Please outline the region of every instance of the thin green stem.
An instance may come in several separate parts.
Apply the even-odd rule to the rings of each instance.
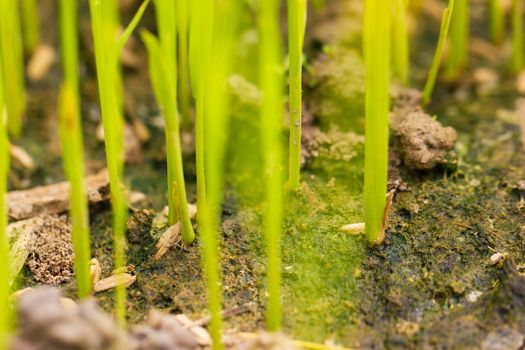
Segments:
[[[490,35],[491,39],[494,44],[500,44],[504,41],[505,27],[505,15],[502,4],[501,5],[501,0],[489,0],[490,22]]]
[[[220,210],[223,196],[226,143],[228,136],[230,97],[226,92],[224,88],[233,66],[235,40],[240,11],[240,4],[237,0],[215,1],[212,57],[214,69],[210,70],[210,74],[206,87],[207,105],[205,119],[206,127],[205,131],[206,145],[207,197],[201,229],[202,251],[202,260],[208,293],[208,303],[211,316],[210,331],[213,341],[213,349],[218,350],[223,348],[221,340],[222,333],[221,314],[222,294],[219,254]]]
[[[444,10],[442,18],[439,37],[435,53],[434,54],[427,80],[424,87],[422,101],[425,106],[430,102],[433,90],[437,77],[443,54],[449,29],[452,16],[454,8],[454,0],[449,0],[448,7]]]
[[[205,162],[205,156],[204,152],[205,146],[205,128],[204,121],[205,115],[208,111],[206,101],[207,98],[205,86],[211,70],[211,58],[212,43],[214,24],[214,8],[215,2],[208,0],[198,0],[198,16],[192,19],[199,25],[196,25],[198,43],[196,49],[198,56],[195,93],[196,97],[196,109],[195,128],[197,187],[197,219],[200,226],[202,215],[206,200],[206,185]]]
[[[366,111],[365,134],[365,176],[364,191],[366,236],[370,242],[382,241],[383,235],[382,225],[384,208],[386,203],[388,155],[389,121],[389,88],[390,66],[390,8],[388,0],[366,0],[365,5],[364,40],[364,54],[366,66],[366,96],[365,107]]]
[[[394,75],[399,81],[405,85],[408,85],[409,79],[409,67],[410,63],[409,58],[409,37],[407,27],[407,22],[408,0],[395,0],[394,3],[393,32],[393,43],[392,47],[393,55],[393,71]]]
[[[513,73],[519,73],[523,68],[523,52],[524,48],[523,19],[524,14],[523,11],[524,7],[523,0],[513,0],[512,3],[512,57],[511,66]]]
[[[188,39],[189,11],[188,0],[176,0],[177,10],[177,28],[178,50],[178,71],[179,101],[181,120],[181,124],[184,128],[188,128],[191,124],[190,111],[191,98],[190,85],[188,51]]]
[[[0,0],[0,12],[2,15],[0,22],[0,42],[1,68],[3,77],[2,81],[5,97],[4,102],[7,113],[8,127],[10,134],[16,137],[20,134],[22,126],[23,114],[25,110],[25,96],[24,73],[22,49],[22,39],[18,6],[18,1],[10,0]]]
[[[9,145],[5,120],[6,114],[6,110],[4,102],[3,90],[0,83],[0,310],[2,310],[0,313],[0,350],[5,350],[9,349],[9,345],[8,340],[9,336],[11,316],[10,293],[10,283],[9,246],[7,235],[7,200],[6,196],[7,186],[7,179],[9,168]],[[0,70],[0,80],[2,76],[2,72]]]
[[[466,67],[468,62],[470,22],[469,17],[469,0],[456,0],[455,8],[452,14],[451,27],[450,29],[451,33],[451,40],[449,57],[448,58],[446,75],[448,79],[457,79]]]
[[[306,0],[288,0],[288,36],[289,58],[289,93],[290,115],[289,157],[289,184],[292,189],[296,189],[300,183],[301,142],[302,94],[302,53],[305,27],[306,17]]]
[[[259,35],[260,39],[259,52],[259,77],[263,99],[261,109],[262,151],[264,155],[264,182],[266,197],[265,234],[267,249],[268,302],[266,314],[266,322],[268,330],[273,331],[280,329],[282,316],[281,312],[280,287],[281,265],[281,244],[282,202],[283,196],[281,163],[282,159],[281,141],[280,137],[283,112],[282,98],[283,92],[283,76],[281,64],[282,60],[281,45],[279,29],[279,0],[267,0],[259,3]]]
[[[40,41],[40,37],[39,28],[40,23],[38,15],[38,7],[37,0],[22,0],[20,4],[21,4],[23,40],[24,45],[24,49],[27,54],[31,54],[35,49],[38,45]]]
[[[81,120],[79,89],[78,64],[77,11],[77,2],[72,0],[60,0],[60,29],[64,80],[59,99],[60,134],[63,153],[63,160],[65,172],[70,184],[70,213],[72,225],[72,237],[75,256],[75,273],[78,289],[79,298],[85,298],[89,296],[91,291],[90,264],[90,240],[89,215],[84,183],[84,153]]]

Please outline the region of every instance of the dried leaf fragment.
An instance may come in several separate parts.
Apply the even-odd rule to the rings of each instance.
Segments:
[[[128,287],[135,282],[136,276],[126,273],[121,273],[119,274],[113,275],[109,277],[99,281],[95,284],[93,289],[95,293],[104,291],[120,286]]]
[[[180,222],[178,222],[167,229],[161,236],[159,240],[156,245],[158,250],[154,257],[155,260],[159,260],[163,256],[165,255],[169,248],[173,246],[181,241],[181,230],[182,230]]]
[[[348,224],[341,227],[340,230],[346,233],[353,235],[359,235],[364,234],[365,230],[365,223],[363,222],[359,222],[361,223]]]

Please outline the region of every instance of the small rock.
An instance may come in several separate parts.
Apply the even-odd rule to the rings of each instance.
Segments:
[[[505,258],[508,254],[506,253],[501,253],[497,252],[490,256],[489,263],[491,265],[496,265],[502,263]]]
[[[466,297],[466,300],[470,303],[475,303],[483,293],[479,291],[473,291],[469,293],[468,293]]]
[[[46,44],[42,44],[37,47],[34,53],[28,63],[27,68],[27,74],[30,80],[34,81],[38,81],[44,78],[48,73],[55,60],[56,55],[53,47]]]

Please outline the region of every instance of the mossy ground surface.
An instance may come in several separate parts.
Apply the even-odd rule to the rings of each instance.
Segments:
[[[348,235],[339,231],[340,225],[362,221],[363,147],[363,66],[359,48],[360,8],[358,1],[328,1],[327,12],[312,14],[308,39],[309,61],[305,87],[306,112],[316,116],[315,122],[330,141],[317,157],[308,161],[302,175],[301,188],[286,197],[283,231],[283,296],[284,329],[295,337],[320,342],[331,339],[348,346],[379,349],[386,348],[479,348],[489,333],[504,324],[525,334],[524,311],[509,301],[506,317],[500,317],[501,293],[512,274],[508,270],[487,264],[494,251],[505,253],[518,264],[525,262],[525,214],[513,186],[525,177],[525,153],[520,147],[518,127],[511,118],[496,117],[497,109],[513,110],[515,97],[511,78],[505,79],[491,94],[480,94],[469,81],[473,68],[458,85],[439,84],[434,101],[428,110],[444,124],[455,127],[460,136],[456,148],[459,158],[457,170],[419,173],[400,168],[402,177],[412,190],[396,194],[384,245],[370,248],[363,238]],[[240,89],[234,89],[233,114],[227,169],[228,182],[223,213],[221,256],[225,307],[255,303],[251,311],[228,319],[225,326],[252,331],[264,326],[265,255],[261,216],[264,208],[261,199],[261,158],[258,137],[257,91],[250,83],[256,83],[256,67],[239,65],[238,72],[246,80]],[[162,229],[149,226],[154,213],[147,214],[141,211],[131,215],[140,228],[129,232],[128,262],[134,266],[138,281],[128,289],[130,323],[140,322],[152,306],[171,312],[183,312],[194,318],[206,316],[206,296],[200,270],[199,241],[188,247],[171,249],[161,261],[154,261],[155,243]],[[52,101],[58,83],[57,68],[43,83],[29,85],[29,120],[19,143],[34,156],[39,170],[30,176],[17,172],[12,174],[12,188],[56,182],[62,179],[54,105],[41,101]],[[140,70],[126,71],[126,92],[137,107],[137,113],[153,134],[152,141],[144,146],[144,164],[125,168],[131,187],[147,194],[148,200],[143,206],[159,211],[166,200],[162,131],[153,125],[152,119],[157,113],[143,65]],[[89,172],[105,166],[103,148],[93,137],[99,119],[92,63],[82,63],[85,137]],[[423,13],[420,21],[421,31],[414,35],[413,84],[420,87],[431,58],[439,26]],[[112,269],[110,216],[109,207],[100,207],[91,217],[93,256],[100,260],[105,277]],[[243,58],[253,57],[255,50],[253,21],[247,17],[239,47]],[[193,159],[189,148],[185,162],[190,201],[195,201]],[[112,292],[96,295],[106,309],[111,310]],[[473,56],[471,66],[499,65]],[[26,270],[24,284],[35,284]],[[45,9],[54,3],[46,0],[39,5]],[[70,284],[63,287],[71,294],[74,286]],[[482,27],[476,16],[474,28]],[[471,295],[479,295],[479,301],[472,301]]]

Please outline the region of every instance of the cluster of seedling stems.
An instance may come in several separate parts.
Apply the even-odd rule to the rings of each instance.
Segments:
[[[95,54],[103,127],[110,186],[113,218],[114,256],[114,266],[116,271],[124,269],[126,260],[125,255],[126,246],[125,231],[125,226],[127,215],[127,194],[124,187],[123,178],[124,156],[124,124],[122,112],[122,88],[118,62],[121,50],[137,25],[149,1],[145,0],[126,29],[118,36],[118,26],[115,22],[117,18],[116,13],[118,8],[115,0],[89,0],[93,35],[95,46]],[[115,311],[117,320],[122,327],[126,325],[126,291],[124,285],[120,284],[115,288]]]
[[[145,30],[140,33],[147,49],[150,80],[165,123],[169,225],[180,224],[183,242],[190,245],[196,237],[188,211],[181,145],[181,126],[190,127],[191,95],[195,97],[195,125],[198,225],[202,249],[202,262],[211,317],[210,331],[215,349],[221,349],[221,319],[220,222],[228,132],[231,112],[229,95],[225,87],[234,67],[236,42],[241,21],[241,3],[234,0],[218,1],[155,0],[158,38]],[[382,241],[384,233],[384,212],[386,203],[389,127],[389,91],[391,68],[394,76],[407,86],[409,79],[409,36],[407,22],[408,0],[366,0],[363,36],[366,77],[365,109],[366,113],[364,211],[366,236],[371,243]],[[261,91],[260,125],[265,200],[264,229],[267,251],[267,284],[268,298],[266,320],[268,331],[281,329],[281,232],[284,191],[282,120],[284,112],[284,70],[280,26],[280,0],[265,0],[258,3],[259,79]],[[140,20],[149,2],[144,1],[128,26],[121,32],[117,0],[89,0],[101,110],[112,203],[115,270],[121,271],[126,265],[125,229],[128,195],[124,182],[124,142],[123,91],[119,60],[121,50]],[[89,215],[84,183],[84,159],[78,71],[77,2],[70,0],[60,0],[60,35],[63,76],[59,97],[59,120],[65,174],[70,184],[70,212],[75,260],[75,273],[79,298],[91,295]],[[0,0],[1,19],[0,24],[0,310],[9,310],[10,277],[8,255],[6,190],[9,161],[8,131],[15,136],[20,133],[25,106],[20,17],[15,1]],[[288,64],[290,128],[289,140],[288,185],[294,191],[300,184],[302,97],[302,61],[307,5],[307,0],[288,0]],[[450,27],[451,38],[447,69],[448,78],[456,78],[466,66],[468,58],[469,15],[468,0],[450,0],[443,14],[438,43],[423,93],[423,104],[430,102]],[[523,1],[513,0],[512,17],[513,39],[512,70],[517,73],[523,67]],[[38,19],[35,0],[22,0],[24,45],[26,52],[34,51],[39,42]],[[496,43],[503,41],[504,13],[498,0],[491,0],[490,5],[491,38]],[[116,288],[115,316],[123,327],[126,322],[126,294],[124,285]],[[10,322],[10,312],[0,312],[0,350],[6,349]]]

